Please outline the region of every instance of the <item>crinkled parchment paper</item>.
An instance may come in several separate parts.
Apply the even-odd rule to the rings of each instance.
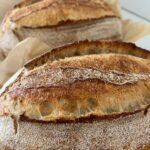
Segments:
[[[49,46],[37,39],[33,38],[27,38],[27,39],[17,44],[16,45],[10,52],[6,58],[2,55],[4,54],[0,54],[0,85],[2,86],[5,82],[10,77],[18,70],[22,67],[24,63],[33,58],[49,50],[50,50]],[[142,22],[134,22],[130,20],[127,20],[123,21],[123,40],[126,42],[134,42],[147,35],[150,34],[150,24],[149,24]],[[0,21],[1,21],[3,16],[15,3],[21,0],[0,0]],[[104,0],[111,4],[116,12],[117,13],[121,15],[120,13],[119,0]],[[100,0],[96,0],[98,1]]]
[[[0,0],[0,22],[1,22],[4,16],[7,12],[13,8],[13,6],[19,2],[21,1],[19,0]]]
[[[24,63],[33,58],[49,50],[49,46],[42,42],[38,39],[34,38],[28,38],[23,41],[17,44],[16,46],[0,64],[0,83],[1,85],[10,77],[19,69],[24,65]]]

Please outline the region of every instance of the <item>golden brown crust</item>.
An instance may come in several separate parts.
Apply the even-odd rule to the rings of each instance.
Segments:
[[[7,116],[0,117],[0,143],[14,149],[56,149],[93,149],[97,150],[102,149],[146,150],[149,149],[150,139],[149,129],[150,119],[150,67],[149,52],[143,50],[131,44],[123,43],[89,42],[84,42],[72,45],[64,48],[60,48],[35,59],[26,65],[18,74],[18,78],[4,90],[0,97],[0,115],[13,115],[21,117],[18,123],[19,127],[16,136],[14,130],[14,122]],[[122,53],[124,54],[106,54],[105,53]],[[92,55],[89,54],[104,53],[104,54]],[[135,50],[132,54],[130,50]],[[79,56],[81,55],[87,55],[89,56]],[[128,56],[131,55],[139,57]],[[146,59],[137,58],[142,57]],[[64,58],[68,56],[69,58]]]
[[[61,48],[46,54],[27,64],[16,81],[5,90],[1,95],[0,113],[3,114],[20,115],[18,116],[24,115],[29,118],[46,121],[52,121],[61,119],[66,120],[73,120],[84,117],[88,117],[91,115],[101,116],[108,115],[121,114],[125,112],[130,113],[138,110],[147,109],[150,103],[149,99],[150,95],[149,93],[150,85],[150,62],[148,52],[134,46],[129,44],[120,43],[112,44],[114,43],[100,42],[81,42],[81,43],[72,45],[64,48]],[[133,46],[135,51],[134,51],[133,55],[141,56],[148,59],[144,59],[127,55],[113,54],[88,55],[92,53],[102,53],[116,52],[128,54]],[[87,56],[73,57],[75,55],[85,55]],[[111,50],[111,45],[113,45]],[[69,58],[64,58],[68,56]]]
[[[150,72],[149,63],[150,61],[144,59],[131,56],[124,55],[118,54],[98,54],[96,55],[92,54],[94,55],[76,56],[70,58],[60,59],[59,61],[55,61],[50,63],[47,63],[48,67],[52,69],[55,68],[63,68],[67,67],[68,68],[84,68],[84,69],[88,68],[98,70],[113,71],[125,73],[140,74],[148,73]],[[43,70],[47,67],[45,66],[41,69]]]
[[[38,88],[21,89],[14,91],[10,93],[10,99],[19,99],[16,106],[20,108],[14,110],[14,113],[18,112],[23,114],[27,117],[31,119],[41,120],[45,121],[66,120],[74,120],[88,117],[92,115],[99,116],[104,116],[109,115],[111,116],[121,114],[124,112],[131,113],[141,109],[147,109],[150,102],[149,99],[150,95],[149,94],[149,81],[142,81],[135,84],[131,85],[118,86],[106,83],[105,85],[103,82],[90,80],[88,81],[79,81],[67,87],[43,88]],[[32,112],[30,109],[32,106]],[[4,109],[7,110],[7,108]]]
[[[61,22],[72,21],[86,20],[102,18],[107,17],[116,17],[116,15],[113,11],[109,5],[102,1],[88,0],[46,0],[35,3],[34,3],[28,6],[14,9],[3,25],[3,30],[5,27],[5,30],[10,28],[19,27],[29,27],[36,28],[34,27],[52,26],[57,25]]]
[[[142,148],[138,150],[150,150],[150,145],[145,145],[147,146],[142,146]]]
[[[20,8],[28,6],[37,2],[41,1],[43,0],[22,0],[22,1],[14,6],[14,8]]]
[[[91,54],[105,54],[109,53],[120,54],[124,54],[138,57],[146,59],[150,59],[150,52],[141,48],[137,47],[135,44],[129,43],[105,41],[100,42],[100,41],[82,41],[72,44],[59,48],[57,48],[38,57],[30,61],[26,64],[25,63],[25,67],[29,70],[44,64],[45,63],[49,61],[57,60],[62,59],[66,57],[70,57],[86,55]]]

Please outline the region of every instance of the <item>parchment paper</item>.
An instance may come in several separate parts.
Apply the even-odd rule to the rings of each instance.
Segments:
[[[24,63],[33,58],[49,50],[49,46],[44,43],[38,39],[34,38],[28,38],[18,44],[16,46],[9,54],[5,60],[0,63],[0,85],[3,85],[6,80],[10,77],[18,70],[24,65]]]
[[[145,36],[150,34],[150,23],[140,22],[141,21],[136,22],[131,20],[124,20],[123,23],[123,41],[128,42],[132,42],[134,43],[141,38],[143,38]]]
[[[0,0],[0,22],[1,22],[5,14],[13,8],[13,6],[19,2],[21,1],[19,0]]]
[[[35,38],[28,38],[23,41],[19,43],[13,48],[5,59],[4,58],[3,54],[0,54],[0,86],[1,86],[18,70],[22,67],[24,63],[25,63],[29,60],[49,50],[50,49],[48,45],[47,45],[41,41]],[[150,34],[150,24],[149,24],[142,22],[134,22],[130,20],[124,20],[123,23],[123,41],[128,42],[134,42],[147,35]],[[9,8],[17,2],[21,0],[0,0],[0,21],[2,18],[3,14],[9,10]],[[119,0],[104,0],[111,4],[118,14],[121,15],[120,13]]]

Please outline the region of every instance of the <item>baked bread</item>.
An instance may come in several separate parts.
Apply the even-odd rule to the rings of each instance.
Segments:
[[[8,13],[3,21],[2,26],[2,31],[4,34],[10,30],[16,35],[19,41],[21,41],[28,37],[34,37],[39,38],[50,46],[51,49],[79,41],[88,40],[121,40],[122,34],[122,26],[121,21],[119,17],[111,7],[111,6],[102,0],[43,0],[38,1],[30,0],[26,0],[16,6],[13,10]]]
[[[41,0],[22,0],[22,1],[15,5],[14,8],[20,8],[28,6],[40,1],[43,1]]]
[[[150,145],[150,114],[149,110],[150,104],[150,52],[137,47],[135,45],[127,43],[109,42],[81,42],[53,50],[35,59],[28,63],[9,82],[5,85],[1,91],[0,100],[0,140],[2,144],[14,149],[64,149],[110,149],[114,150],[119,149],[134,150],[148,148]],[[15,130],[18,133],[15,135]]]
[[[10,28],[25,27],[29,27],[34,28],[38,27],[53,26],[60,24],[61,22],[72,21],[77,21],[86,20],[97,19],[107,17],[114,17],[117,15],[112,11],[111,7],[102,0],[98,1],[94,0],[59,0],[61,1],[53,0],[42,0],[44,1],[39,1],[32,3],[32,0],[29,4],[31,5],[26,4],[27,2],[23,5],[22,5],[13,10],[5,21],[4,29]]]

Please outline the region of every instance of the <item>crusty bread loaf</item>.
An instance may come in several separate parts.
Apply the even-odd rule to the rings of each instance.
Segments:
[[[107,17],[116,17],[116,15],[113,11],[110,6],[106,4],[103,0],[99,1],[93,0],[46,0],[42,1],[38,1],[35,3],[31,3],[31,5],[26,5],[21,7],[17,7],[17,8],[13,10],[7,19],[5,19],[3,28],[7,28],[6,29],[14,27],[33,27],[31,28],[39,27],[52,26],[57,25],[62,22],[71,21],[75,21],[97,19]]]
[[[13,7],[16,8],[20,8],[28,6],[37,2],[42,1],[43,0],[21,0],[21,2],[20,2]]]
[[[150,136],[149,132],[150,114],[149,115],[150,99],[150,52],[141,49],[132,44],[113,42],[82,42],[56,49],[33,60],[24,66],[17,74],[13,81],[2,89],[0,97],[0,115],[5,116],[11,116],[14,120],[15,128],[16,126],[16,118],[20,118],[18,124],[19,126],[17,136],[13,135],[13,126],[8,117],[1,117],[1,131],[9,129],[7,137],[2,131],[0,141],[11,148],[32,149],[60,149],[89,149],[131,149],[135,150],[150,145]],[[31,141],[25,140],[32,135]],[[36,122],[31,123],[30,121]]]
[[[21,41],[29,37],[39,38],[42,41],[49,45],[51,50],[52,49],[79,41],[83,41],[86,40],[90,41],[97,40],[111,40],[113,41],[122,40],[122,23],[119,17],[111,7],[111,6],[102,0],[43,0],[26,0],[15,6],[15,8],[8,13],[5,17],[1,26],[2,32],[2,36],[0,40],[4,43],[3,50],[6,56],[9,53],[5,53],[6,49],[8,48],[8,44],[6,43],[5,34],[12,31],[15,37],[20,41]],[[15,45],[10,45],[10,49],[6,52],[9,52]],[[10,41],[16,41],[13,37]]]

